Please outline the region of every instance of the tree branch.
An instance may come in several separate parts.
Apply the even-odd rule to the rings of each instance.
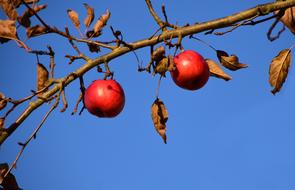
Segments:
[[[269,14],[277,10],[284,9],[295,6],[295,0],[288,0],[286,1],[282,1],[266,4],[260,5],[250,9],[222,18],[206,22],[195,24],[190,26],[180,27],[173,30],[165,31],[160,35],[138,41],[131,43],[127,46],[121,46],[114,49],[110,52],[95,59],[86,61],[85,64],[75,71],[68,75],[62,78],[56,79],[60,82],[66,87],[68,85],[76,79],[82,76],[90,70],[97,66],[106,62],[110,62],[111,60],[140,48],[151,46],[162,42],[165,40],[173,38],[177,38],[181,35],[183,37],[193,34],[204,32],[210,30],[218,29],[232,26],[235,24],[244,20],[250,19],[257,15],[261,16]],[[33,111],[46,102],[46,100],[56,94],[60,89],[60,84],[55,84],[52,88],[43,94],[42,94],[41,98],[29,103],[29,105],[17,119],[14,123],[13,123],[6,129],[0,134],[0,145],[12,134]],[[147,4],[151,1],[146,0]]]

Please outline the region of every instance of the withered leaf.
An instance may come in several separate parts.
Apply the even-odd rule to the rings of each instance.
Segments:
[[[47,70],[43,64],[39,63],[37,65],[37,91],[38,91],[46,87],[46,84],[48,80],[48,76],[49,74]]]
[[[7,0],[0,0],[0,6],[5,13],[8,17],[8,18],[12,20],[16,20],[18,15],[14,5],[11,1]]]
[[[16,8],[18,8],[22,3],[22,1],[20,0],[10,0],[11,2],[15,7]],[[30,4],[36,3],[40,1],[38,0],[24,0],[25,3]]]
[[[14,175],[10,173],[4,178],[5,173],[8,171],[9,167],[7,163],[1,163],[0,166],[0,184],[3,188],[3,190],[20,190],[20,189],[17,183],[16,179]]]
[[[80,22],[78,17],[78,13],[70,9],[68,9],[67,12],[70,19],[74,25],[79,31],[80,29]]]
[[[233,55],[229,56],[226,52],[221,50],[217,50],[217,52],[216,50],[217,56],[222,65],[228,69],[233,71],[237,71],[236,70],[248,67],[248,65],[240,63],[239,64],[239,60],[237,56],[235,55]]]
[[[3,38],[7,39],[18,40],[16,29],[15,22],[14,20],[0,20],[0,37],[3,39]],[[1,40],[0,42],[3,43],[7,41],[7,40]]]
[[[36,13],[46,8],[48,6],[46,5],[37,5],[39,6],[35,6],[32,8],[33,10],[32,12],[30,9],[26,9],[26,10],[23,14],[23,15],[18,17],[18,20],[20,24],[27,28],[28,26],[29,28],[31,24],[30,20],[30,16],[31,17]]]
[[[168,114],[167,109],[166,109],[164,104],[161,100],[157,98],[152,105],[151,110],[151,115],[154,125],[155,128],[158,133],[162,138],[165,144],[167,143],[166,128],[166,123],[168,119]]]
[[[34,37],[37,36],[48,33],[48,32],[47,28],[44,27],[39,25],[35,25],[37,26],[30,27],[26,29],[26,33],[28,38]]]
[[[91,43],[87,43],[88,47],[90,52],[96,52],[96,53],[100,52],[100,47],[97,45]]]
[[[0,92],[0,110],[1,110],[5,108],[7,104],[7,101],[3,93]]]
[[[165,57],[165,50],[164,46],[159,46],[161,47],[156,48],[153,52],[151,57],[153,61],[157,61],[155,62],[159,61]]]
[[[232,77],[225,73],[219,65],[219,64],[214,61],[210,59],[205,59],[205,60],[209,67],[210,73],[210,75],[215,77],[223,79],[227,81],[232,79]]]
[[[156,62],[156,66],[153,72],[153,76],[154,75],[158,73],[162,76],[166,77],[165,76],[165,73],[168,71],[172,71],[174,68],[174,62],[172,56],[168,56],[170,57],[165,57],[161,59],[157,64]]]
[[[281,51],[280,51],[278,55],[272,59],[272,61],[269,68],[269,82],[272,87],[274,87],[274,88],[271,92],[274,94],[280,91],[281,88],[287,77],[290,65],[291,65],[291,50],[289,49],[285,49]]]
[[[285,10],[285,14],[281,17],[280,21],[286,26],[287,26],[292,33],[295,34],[295,7],[291,7]]]
[[[86,28],[90,28],[89,27],[93,21],[95,16],[94,9],[86,3],[82,4],[84,5],[87,11],[87,16],[84,20],[84,25],[85,23]]]
[[[4,176],[8,169],[9,169],[9,165],[6,163],[1,163],[0,166],[0,183],[1,185],[4,179]]]
[[[94,31],[93,37],[96,36],[101,33],[101,32],[103,28],[107,23],[107,22],[109,19],[111,14],[109,10],[107,9],[106,13],[100,16],[99,18],[95,24],[93,28],[93,33]]]
[[[3,128],[4,127],[4,118],[0,118],[0,134],[1,134],[1,131]],[[0,181],[2,180],[0,179]],[[1,178],[1,177],[0,178]],[[0,182],[1,183],[1,182]]]

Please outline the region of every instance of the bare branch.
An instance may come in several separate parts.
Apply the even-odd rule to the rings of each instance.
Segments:
[[[21,156],[23,152],[27,146],[31,141],[33,139],[37,136],[36,135],[46,120],[50,114],[57,106],[59,102],[60,97],[60,93],[59,95],[56,99],[55,103],[52,105],[50,109],[45,115],[38,126],[37,127],[26,141],[25,143],[19,143],[20,147],[21,145],[22,147],[14,161],[11,165],[7,171],[4,176],[5,177],[10,173],[12,169],[16,167],[17,162]]]
[[[79,68],[75,71],[62,78],[58,79],[65,87],[78,78],[82,76],[90,70],[105,62],[109,62],[114,59],[120,56],[130,52],[137,49],[150,46],[155,45],[164,41],[165,40],[173,38],[178,38],[180,34],[183,38],[190,35],[208,31],[232,26],[237,23],[252,18],[257,14],[264,15],[271,13],[277,10],[284,9],[295,6],[295,0],[290,0],[286,1],[280,1],[272,3],[264,4],[226,17],[206,22],[194,24],[194,25],[182,27],[164,32],[158,36],[154,36],[153,38],[141,40],[129,44],[132,48],[124,46],[116,47],[111,46],[112,51],[99,57],[95,59],[86,61],[84,65]],[[41,97],[43,97],[31,102],[30,103],[25,110],[9,127],[6,131],[0,134],[0,144],[2,144],[22,123],[34,110],[45,103],[47,99],[55,95],[60,89],[60,85],[55,84],[52,88],[44,93]],[[151,1],[146,0],[147,4]]]
[[[156,13],[154,10],[154,9],[150,0],[145,0],[146,3],[150,12],[154,19],[163,31],[164,29],[165,31],[165,24]]]

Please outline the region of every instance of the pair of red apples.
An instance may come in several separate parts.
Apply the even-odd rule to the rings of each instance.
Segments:
[[[125,96],[123,88],[121,87],[119,83],[112,79],[108,80],[96,80],[87,88],[85,92],[84,99],[85,106],[90,113],[96,116],[101,117],[114,117],[118,115],[123,109],[125,102]],[[199,89],[205,85],[208,80],[210,74],[209,72],[209,68],[203,57],[198,53],[194,51],[190,50],[186,50],[174,57],[175,69],[170,72],[172,78],[176,84],[180,87],[184,89],[191,90],[195,90]]]

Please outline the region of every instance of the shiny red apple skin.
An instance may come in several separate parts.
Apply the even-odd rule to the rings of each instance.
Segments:
[[[201,88],[206,84],[208,80],[210,75],[209,68],[203,57],[198,53],[192,50],[185,50],[174,57],[175,69],[170,72],[173,80],[178,86],[184,89],[191,90],[196,90]]]
[[[123,109],[125,104],[125,96],[124,91],[120,84],[116,81],[111,79],[105,80],[100,80],[100,79],[92,82],[92,84],[86,89],[84,97],[84,102],[85,106],[90,113],[96,116],[100,117],[104,117],[108,118],[117,116]]]

